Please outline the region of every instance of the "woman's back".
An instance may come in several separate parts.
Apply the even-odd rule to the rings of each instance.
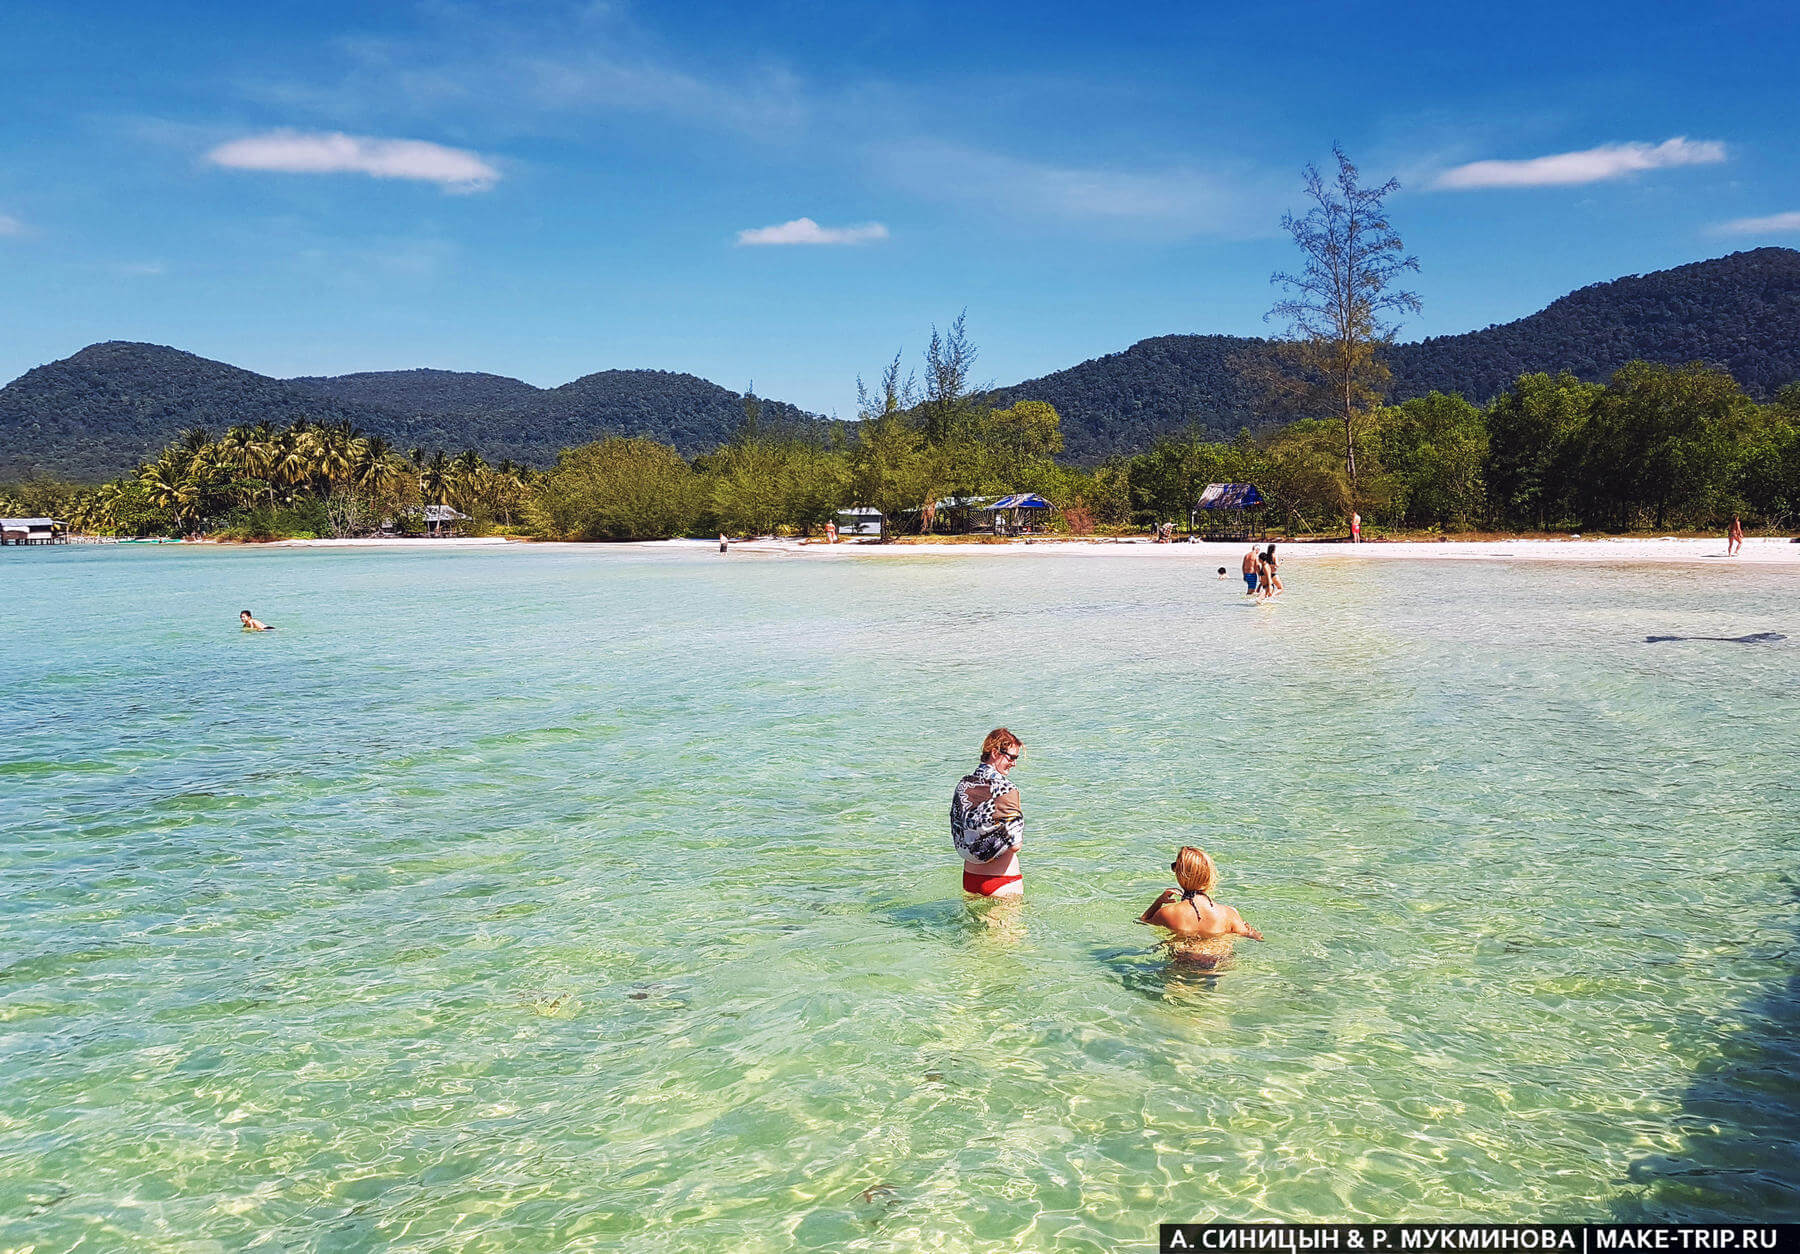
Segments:
[[[1205,892],[1183,896],[1160,906],[1149,922],[1167,929],[1179,938],[1203,938],[1234,934],[1245,934],[1243,922],[1235,909],[1216,904]]]

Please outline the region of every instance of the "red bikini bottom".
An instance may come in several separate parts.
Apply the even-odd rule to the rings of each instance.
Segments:
[[[965,869],[963,873],[962,884],[964,891],[983,896],[991,896],[1004,886],[1020,883],[1023,875],[984,876]]]

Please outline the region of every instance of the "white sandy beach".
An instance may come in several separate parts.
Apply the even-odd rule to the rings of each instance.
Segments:
[[[459,537],[437,538],[413,537],[372,537],[350,538],[296,539],[267,542],[268,547],[341,548],[413,548],[434,549],[502,546],[516,541],[504,536],[487,537]]]
[[[1712,565],[1717,564],[1800,565],[1800,545],[1785,538],[1747,538],[1739,555],[1727,558],[1723,538],[1589,538],[1416,542],[1373,541],[1361,544],[1298,541],[1278,542],[1278,554],[1286,561],[1356,562],[1398,560],[1460,560],[1594,563],[1612,565]],[[788,539],[759,539],[731,543],[731,552],[822,558],[895,557],[1108,556],[1222,565],[1235,576],[1247,542],[1154,544],[1146,539],[1099,540],[1015,540],[1005,543],[881,544],[845,541],[834,546]],[[709,548],[717,541],[658,541],[658,547]]]
[[[1287,561],[1360,562],[1398,560],[1454,560],[1594,563],[1610,565],[1800,565],[1800,545],[1785,538],[1747,538],[1739,556],[1726,557],[1724,537],[1584,538],[1458,541],[1373,541],[1361,544],[1278,540],[1278,552]],[[1024,558],[1047,556],[1120,557],[1225,566],[1235,576],[1245,542],[1156,544],[1141,538],[1071,540],[1051,538],[1016,539],[1001,543],[876,543],[858,540],[829,546],[818,540],[764,538],[731,541],[730,553],[829,560],[953,557]],[[436,550],[491,549],[512,545],[536,547],[557,542],[527,541],[503,537],[464,537],[440,539],[386,537],[275,541],[266,547]],[[621,547],[709,552],[717,547],[713,538],[639,542]]]

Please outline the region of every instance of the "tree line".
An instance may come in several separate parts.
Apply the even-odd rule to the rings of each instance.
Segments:
[[[208,535],[226,540],[422,531],[422,506],[444,503],[470,516],[463,529],[581,540],[632,540],[703,534],[816,534],[841,507],[882,510],[892,535],[929,530],[934,503],[950,498],[1037,491],[1057,506],[1052,528],[1077,535],[1184,522],[1208,482],[1254,482],[1271,502],[1273,527],[1296,534],[1336,532],[1353,509],[1371,526],[1410,530],[1719,529],[1736,513],[1752,528],[1787,529],[1800,520],[1800,383],[1759,405],[1720,369],[1631,363],[1602,385],[1564,375],[1526,374],[1484,408],[1444,392],[1352,414],[1358,473],[1350,479],[1341,419],[1304,419],[1223,442],[1197,431],[1088,469],[1061,464],[1060,418],[1048,403],[1026,400],[995,409],[969,381],[976,352],[960,318],[926,349],[922,379],[892,360],[873,385],[859,385],[859,423],[833,429],[769,418],[752,394],[734,438],[715,451],[688,460],[672,446],[644,437],[614,437],[565,450],[548,471],[485,461],[473,451],[399,450],[345,422],[233,427],[217,437],[193,428],[133,474],[93,489],[36,479],[0,491],[0,513],[59,516],[79,531],[118,535]]]
[[[60,517],[80,533],[125,536],[172,536],[202,534],[221,539],[252,540],[288,537],[357,536],[383,530],[422,532],[426,505],[448,505],[468,515],[478,529],[513,526],[522,516],[536,475],[509,460],[492,466],[471,449],[452,455],[442,450],[399,449],[343,420],[327,423],[301,418],[282,428],[270,423],[233,426],[217,437],[202,427],[190,428],[133,473],[93,488],[39,478],[0,491],[0,511]]]
[[[1270,500],[1284,530],[1303,533],[1335,530],[1353,509],[1374,525],[1406,530],[1719,529],[1736,513],[1751,527],[1788,530],[1800,519],[1800,383],[1787,386],[1767,406],[1753,402],[1728,373],[1698,364],[1680,367],[1633,361],[1604,384],[1582,382],[1570,373],[1524,375],[1485,408],[1453,394],[1437,393],[1353,414],[1358,476],[1351,479],[1340,420],[1296,420],[1262,437],[1222,443],[1195,437],[1165,439],[1126,463],[1134,507],[1140,517],[1183,518],[1208,482],[1254,482]]]

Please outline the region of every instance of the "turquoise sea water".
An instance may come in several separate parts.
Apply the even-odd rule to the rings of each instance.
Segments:
[[[1106,1249],[1145,1246],[1160,1219],[1800,1219],[1800,908],[1800,570],[1288,560],[1282,601],[1254,608],[1205,561],[1050,556],[820,560],[682,551],[543,547],[431,552],[30,549],[0,559],[0,1249]],[[1027,897],[1020,908],[965,906],[946,836],[949,789],[997,722],[1024,736]],[[1217,856],[1226,900],[1268,934],[1217,977],[1172,964],[1135,920],[1185,841]],[[1733,636],[1772,630],[1779,643],[1645,642],[1646,635]],[[259,637],[235,629],[243,606],[279,628]]]

